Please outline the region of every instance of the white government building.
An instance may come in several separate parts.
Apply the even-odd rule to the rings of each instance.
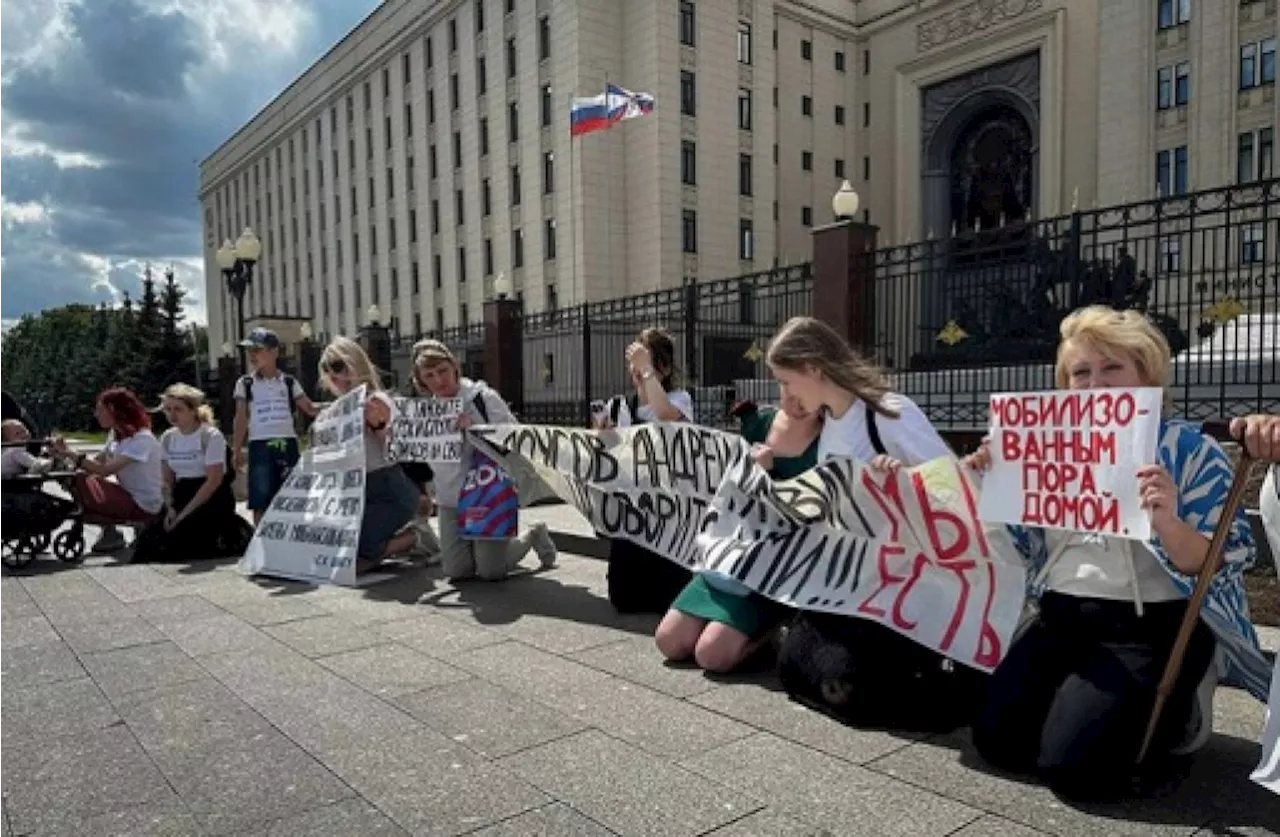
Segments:
[[[810,259],[810,228],[831,221],[831,195],[845,178],[861,193],[864,218],[880,227],[880,242],[895,244],[1005,219],[1059,215],[1079,206],[1105,205],[1275,176],[1277,0],[388,0],[200,164],[211,346],[235,336],[235,311],[214,254],[247,226],[260,236],[263,253],[244,304],[247,319],[353,334],[373,303],[406,335],[476,321],[500,274],[532,311],[677,286],[684,277],[721,278]],[[570,141],[569,99],[598,93],[609,82],[656,97],[654,113]]]

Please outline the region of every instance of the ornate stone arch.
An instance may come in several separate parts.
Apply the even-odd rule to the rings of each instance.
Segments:
[[[1027,217],[1035,217],[1039,195],[1039,141],[1040,59],[1037,51],[985,67],[926,88],[922,92],[921,136],[922,160],[922,227],[941,237],[949,234],[953,219],[953,168],[958,144],[986,121],[1004,120],[1012,134],[1025,133],[1026,181],[1021,199],[1027,206]],[[1018,128],[1019,117],[1023,128]]]

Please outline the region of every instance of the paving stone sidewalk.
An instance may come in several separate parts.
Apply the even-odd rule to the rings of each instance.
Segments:
[[[1219,691],[1215,737],[1178,788],[1147,801],[1089,811],[1061,804],[1042,788],[983,771],[963,734],[921,739],[847,728],[788,702],[770,677],[720,678],[662,664],[652,646],[653,619],[617,616],[605,600],[602,562],[563,554],[560,567],[495,584],[451,585],[417,568],[363,590],[245,579],[231,565],[129,566],[98,558],[72,569],[46,558],[0,581],[3,661],[3,810],[5,835],[535,835],[954,835],[959,836],[1280,834],[1280,801],[1245,778],[1258,759],[1262,708],[1238,692]],[[554,527],[564,508],[545,511]]]

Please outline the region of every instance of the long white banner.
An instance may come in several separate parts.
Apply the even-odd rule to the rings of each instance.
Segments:
[[[851,459],[830,460],[792,481],[775,482],[749,458],[749,445],[736,435],[690,424],[649,424],[626,429],[603,431],[520,425],[489,427],[472,438],[516,478],[523,506],[553,494],[573,504],[603,536],[630,540],[691,569],[724,572],[771,599],[799,608],[873,619],[964,664],[990,671],[1002,658],[1022,613],[1026,572],[1003,526],[986,526],[977,518],[978,491],[954,460],[944,459],[893,474],[876,472]]]
[[[328,582],[350,586],[356,583],[355,565],[365,494],[364,404],[366,395],[364,386],[334,401],[314,422],[308,447],[267,510],[239,566],[247,574],[259,574],[312,582]]]

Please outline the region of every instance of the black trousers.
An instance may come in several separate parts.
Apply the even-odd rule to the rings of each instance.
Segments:
[[[1086,800],[1114,799],[1131,793],[1135,761],[1152,709],[1157,688],[1187,605],[1185,601],[1149,603],[1140,618],[1132,602],[1084,598],[1046,592],[1041,599],[1039,617],[1015,643],[990,680],[987,703],[972,731],[977,751],[992,765],[1012,772],[1037,773],[1061,796]],[[1213,659],[1216,639],[1201,620],[1192,635],[1177,682],[1164,707],[1148,759],[1165,756],[1182,741],[1194,709],[1195,693]]]
[[[664,614],[692,577],[691,571],[666,558],[626,540],[612,538],[607,573],[608,599],[620,613],[653,613]]]
[[[952,661],[879,623],[855,617],[803,611],[789,622],[779,649],[779,672],[783,688],[791,698],[854,726],[930,732],[947,732],[971,722],[983,696],[988,674]]]

